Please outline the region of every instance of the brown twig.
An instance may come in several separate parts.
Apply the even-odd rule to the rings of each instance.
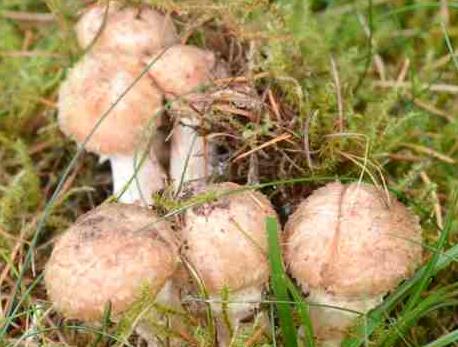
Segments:
[[[455,164],[456,162],[454,159],[444,154],[438,152],[430,148],[418,145],[406,143],[402,143],[401,146],[409,148],[417,152],[429,155],[446,163],[451,164]]]
[[[429,177],[426,173],[425,171],[421,171],[420,176],[424,183],[429,187],[431,187],[431,195],[433,202],[434,207],[434,211],[436,219],[437,226],[441,229],[442,229],[444,225],[443,223],[442,210],[438,196],[436,191],[433,186],[432,182]]]
[[[265,329],[265,327],[262,327],[262,326],[255,330],[255,331],[249,338],[245,343],[245,345],[246,347],[250,347],[256,344],[263,336]]]
[[[331,69],[334,81],[335,88],[336,92],[336,97],[338,109],[338,128],[339,132],[343,132],[344,128],[344,119],[343,102],[342,97],[340,80],[336,63],[333,57],[330,58],[331,65]]]
[[[316,111],[308,117],[304,123],[303,131],[303,135],[304,139],[303,142],[304,152],[306,157],[307,165],[312,172],[314,168],[311,156],[310,149],[310,145],[309,132],[311,120],[315,117],[318,112],[319,111]]]
[[[268,95],[269,102],[272,108],[273,113],[275,114],[277,121],[281,121],[282,120],[278,104],[275,99],[271,90],[270,88],[267,92],[267,97]]]
[[[239,155],[231,161],[235,162],[246,157],[255,152],[272,145],[278,142],[283,141],[292,137],[292,135],[287,133],[284,133],[277,137],[258,146],[244,153]]]
[[[412,102],[418,107],[430,113],[441,117],[445,119],[450,122],[452,122],[454,118],[444,111],[417,98],[412,98]]]
[[[20,57],[29,58],[40,57],[59,58],[63,58],[64,56],[63,54],[43,51],[36,50],[28,51],[23,50],[21,51],[0,51],[0,56],[7,57],[19,58]]]
[[[50,13],[24,12],[26,11],[2,11],[1,13],[1,17],[14,20],[23,21],[46,22],[51,22],[55,20],[55,17]]]
[[[441,83],[437,84],[431,84],[423,83],[419,86],[422,88],[434,92],[440,92],[452,94],[458,94],[458,85],[453,85]],[[399,83],[396,81],[390,80],[385,81],[374,81],[373,84],[375,87],[386,88],[395,88],[408,89],[412,89],[413,86],[411,82],[405,82]]]
[[[398,85],[405,81],[406,76],[409,68],[410,66],[410,60],[409,58],[405,58],[400,71],[396,80],[397,85]]]

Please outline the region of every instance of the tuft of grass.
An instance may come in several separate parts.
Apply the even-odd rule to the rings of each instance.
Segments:
[[[275,302],[276,312],[278,316],[282,339],[285,346],[292,347],[297,346],[296,328],[294,323],[290,306],[288,303],[289,300],[287,276],[284,270],[278,236],[279,234],[278,221],[273,217],[266,217],[266,228],[268,243],[268,254],[271,270],[271,287]]]

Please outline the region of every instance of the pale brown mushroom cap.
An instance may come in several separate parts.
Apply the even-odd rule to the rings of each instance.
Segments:
[[[79,143],[83,142],[93,129],[97,122],[136,79],[142,72],[143,68],[140,62],[133,57],[120,55],[98,54],[97,56],[91,55],[86,56],[72,68],[66,79],[61,85],[59,92],[58,108],[59,112],[58,119],[61,130],[67,135]],[[162,103],[162,95],[145,73],[136,83],[121,99],[102,122],[86,145],[86,149],[103,155],[122,154],[133,154],[142,140],[146,138],[148,133],[144,130],[149,125],[153,126],[159,122]]]
[[[167,222],[161,220],[149,210],[134,205],[116,204],[105,204],[81,216],[56,243],[51,256],[46,266],[44,278],[48,295],[57,310],[61,312],[67,317],[89,321],[100,319],[108,302],[111,302],[113,315],[122,312],[138,298],[143,288],[150,288],[155,296],[174,271],[177,264],[177,252],[170,238],[172,232]]]
[[[159,52],[157,56],[151,59],[152,64],[149,70],[149,73],[161,90],[168,94],[175,96],[182,96],[191,92],[197,92],[199,87],[207,85],[211,80],[216,61],[214,53],[194,46],[178,44],[167,49],[163,52]]]
[[[92,49],[96,51],[105,50],[112,50],[115,52],[127,53],[137,56],[144,54],[151,54],[163,47],[171,45],[178,41],[177,34],[171,19],[148,7],[136,8],[128,7],[122,8],[116,3],[111,3],[106,17],[106,21],[104,26]],[[79,45],[83,48],[87,48],[92,42],[103,24],[106,8],[106,6],[95,5],[89,8],[81,17],[75,27],[77,37]]]
[[[387,195],[373,186],[366,184],[349,184],[331,183],[317,190],[313,194],[300,204],[286,224],[285,260],[290,272],[305,289],[319,289],[331,294],[352,297],[372,296],[383,294],[395,288],[398,283],[410,275],[421,261],[422,250],[421,243],[421,230],[418,218],[392,196],[387,206]]]
[[[185,214],[185,225],[182,231],[184,246],[184,253],[191,262],[201,277],[206,288],[210,294],[218,294],[225,287],[235,291],[248,287],[261,285],[269,279],[269,267],[267,257],[267,241],[265,227],[265,220],[267,216],[276,216],[275,212],[267,198],[260,193],[246,190],[222,196],[215,201],[188,209]],[[242,188],[234,183],[223,183],[209,186],[204,191],[220,193]]]

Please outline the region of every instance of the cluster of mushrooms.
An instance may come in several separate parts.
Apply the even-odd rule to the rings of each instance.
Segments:
[[[70,71],[59,92],[59,123],[62,131],[90,151],[110,160],[113,178],[113,192],[118,198],[118,203],[105,203],[80,217],[57,241],[45,269],[45,284],[52,303],[64,316],[89,322],[101,320],[109,304],[113,318],[120,316],[134,304],[145,287],[159,304],[181,310],[179,273],[185,263],[208,295],[208,302],[216,320],[218,345],[228,346],[237,329],[260,305],[270,277],[265,219],[277,214],[266,196],[233,183],[205,184],[211,168],[208,164],[209,147],[205,137],[198,132],[203,101],[207,96],[205,86],[229,75],[213,52],[178,43],[178,37],[171,19],[148,7],[134,8],[112,5],[108,8],[91,6],[81,17],[76,26],[78,43],[89,52]],[[338,346],[359,313],[363,314],[380,304],[384,296],[412,273],[421,262],[421,231],[418,218],[392,196],[371,185],[331,183],[317,190],[301,203],[289,218],[281,235],[286,269],[302,288],[310,303],[310,312],[317,341],[321,345]],[[191,184],[193,194],[212,193],[212,200],[187,208],[174,226],[151,209],[152,195],[166,186],[168,178],[176,191],[184,184]],[[172,131],[169,171],[162,166],[158,152],[163,143],[155,136],[165,102],[175,123]],[[148,326],[139,318],[136,329],[152,347],[161,343]],[[154,319],[165,324],[159,312]],[[172,325],[180,326],[180,322],[166,322]]]

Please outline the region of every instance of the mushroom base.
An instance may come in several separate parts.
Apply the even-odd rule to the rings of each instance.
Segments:
[[[365,314],[378,305],[383,301],[383,296],[368,297],[360,298],[351,298],[340,296],[330,294],[320,290],[316,290],[312,289],[307,299],[311,303],[310,310],[310,314],[315,334],[320,346],[327,347],[340,346],[342,340],[345,336],[349,329],[360,315]],[[321,306],[313,305],[314,303]]]
[[[113,155],[109,157],[112,169],[113,183],[113,194],[119,198],[119,202],[128,203],[139,203],[143,205],[148,205],[152,203],[152,194],[164,188],[166,175],[158,160],[152,148],[146,154],[144,150],[139,150],[138,153],[131,156],[125,155]]]
[[[218,347],[229,346],[233,336],[241,326],[243,320],[247,320],[254,315],[262,300],[262,286],[256,286],[229,293],[228,301],[223,303],[221,301],[221,296],[217,295],[210,295],[210,305],[212,310],[216,317]]]
[[[139,320],[135,328],[136,333],[143,339],[146,341],[148,347],[155,347],[167,345],[170,346],[179,346],[181,341],[164,337],[157,336],[156,331],[158,329],[153,328],[148,322],[150,320],[154,320],[156,324],[160,325],[167,329],[171,330],[180,329],[180,321],[177,315],[172,314],[168,315],[163,315],[153,309],[145,314],[148,318],[144,317]],[[155,301],[156,303],[172,310],[178,311],[182,309],[177,288],[173,284],[169,279],[164,285],[160,292],[156,296]],[[168,342],[164,344],[164,340],[169,340]]]

